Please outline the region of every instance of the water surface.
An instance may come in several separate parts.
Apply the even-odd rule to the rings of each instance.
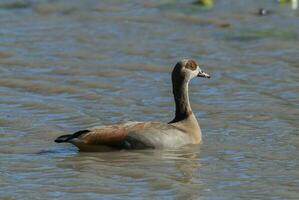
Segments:
[[[191,1],[97,1],[93,0],[83,1],[16,1],[12,0],[0,2],[0,177],[0,199],[147,199],[299,199],[299,127],[298,123],[299,113],[299,13],[286,6],[280,6],[274,1],[217,1],[212,9],[206,9],[193,5]],[[193,109],[202,127],[203,142],[200,146],[171,150],[124,151],[104,153],[79,153],[75,147],[67,144],[56,144],[52,142],[57,136],[100,124],[108,124],[127,120],[168,122],[172,119],[174,106],[171,90],[170,73],[174,64],[184,57],[199,59],[203,69],[212,75],[211,79],[193,80],[190,87],[190,97]],[[261,6],[274,12],[262,17],[255,14]]]

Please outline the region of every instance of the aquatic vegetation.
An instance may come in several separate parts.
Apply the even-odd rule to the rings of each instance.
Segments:
[[[212,0],[195,0],[197,1],[193,2],[193,4],[198,5],[209,8],[212,8],[214,4],[214,1]]]
[[[71,6],[66,4],[52,3],[39,3],[35,5],[34,4],[33,9],[34,11],[40,14],[45,15],[56,13],[65,14],[70,14],[78,9],[74,6]]]
[[[278,2],[282,5],[287,4],[291,4],[292,9],[296,10],[298,7],[298,0],[278,0]]]
[[[249,31],[245,31],[241,33],[239,33],[235,35],[229,36],[228,39],[236,40],[240,41],[244,41],[260,39],[265,38],[273,38],[286,40],[297,39],[298,37],[298,35],[294,32],[289,31],[285,30],[275,29],[269,29],[265,30]]]
[[[23,0],[18,0],[14,1],[5,1],[0,3],[0,8],[5,9],[14,9],[27,8],[31,6],[30,2]]]
[[[294,0],[280,0],[277,2],[282,3],[290,3]]]
[[[193,13],[197,13],[200,11],[204,11],[209,9],[213,7],[214,3],[214,0],[196,0],[193,2],[189,3],[176,1],[174,0],[166,0],[161,2],[163,2],[158,5],[158,9],[168,11],[173,11],[177,13],[183,13],[188,14]]]

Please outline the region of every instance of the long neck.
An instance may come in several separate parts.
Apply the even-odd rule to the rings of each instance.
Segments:
[[[183,79],[176,79],[178,80],[173,80],[173,91],[175,102],[176,109],[175,114],[175,118],[169,123],[173,123],[181,121],[185,119],[191,115],[192,114],[192,110],[190,105],[188,93],[188,88],[189,80]]]

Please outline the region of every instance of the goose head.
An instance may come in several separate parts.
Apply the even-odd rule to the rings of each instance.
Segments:
[[[185,82],[185,81],[187,82],[193,78],[196,77],[210,78],[210,75],[202,71],[199,64],[195,63],[197,62],[191,59],[184,59],[180,61],[175,65],[175,66],[172,73],[172,81],[175,82],[181,82],[181,81]]]
[[[199,127],[196,129],[200,130],[200,129],[194,116],[189,102],[188,89],[188,84],[191,79],[195,77],[199,77],[210,78],[210,75],[202,71],[202,70],[199,65],[194,60],[190,59],[184,59],[180,61],[175,65],[175,66],[172,73],[172,77],[173,93],[175,101],[176,109],[175,118],[169,123],[174,123],[178,122],[183,121],[189,117],[189,116],[193,116],[193,123],[195,127]]]

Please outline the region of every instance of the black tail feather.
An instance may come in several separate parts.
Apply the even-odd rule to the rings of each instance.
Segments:
[[[70,134],[66,135],[63,135],[55,139],[56,144],[57,143],[61,143],[66,142],[70,139],[72,135]]]
[[[62,143],[67,142],[74,138],[76,138],[83,134],[90,132],[89,130],[82,130],[77,132],[73,134],[71,134],[63,135],[55,139],[55,142],[58,143]]]

